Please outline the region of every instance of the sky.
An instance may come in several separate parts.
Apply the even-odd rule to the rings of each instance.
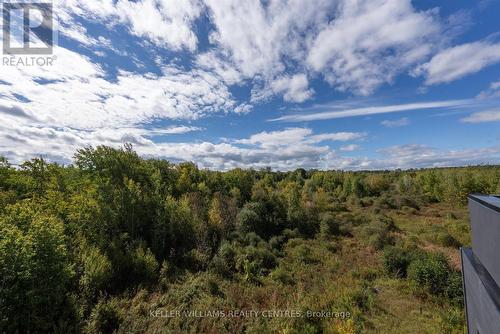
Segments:
[[[16,165],[34,157],[69,165],[76,150],[86,146],[107,145],[117,147],[129,142],[142,157],[166,159],[173,162],[193,161],[201,168],[227,170],[235,167],[281,170],[301,168],[354,170],[403,169],[500,163],[500,1],[372,0],[233,0],[53,0],[55,42],[52,65],[13,66],[2,61],[0,68],[0,154]]]

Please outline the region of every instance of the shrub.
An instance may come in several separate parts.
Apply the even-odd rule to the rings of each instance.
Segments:
[[[407,270],[409,265],[411,261],[411,256],[409,252],[402,248],[393,246],[389,246],[384,249],[383,258],[384,267],[387,272],[399,278],[405,278],[407,275]]]
[[[332,215],[326,215],[321,219],[320,224],[320,235],[324,237],[335,235],[339,235],[340,233],[340,225],[337,220],[336,221]]]
[[[134,252],[132,259],[133,271],[133,275],[138,283],[152,283],[157,277],[157,272],[159,265],[155,257],[148,247],[145,251],[143,247],[138,247]]]
[[[237,214],[237,226],[238,230],[244,233],[259,231],[260,225],[260,218],[258,214],[247,205]]]
[[[378,219],[381,224],[383,224],[387,231],[394,232],[394,231],[398,231],[398,229],[395,224],[394,220],[390,217],[384,215],[384,216],[379,217]]]
[[[441,295],[445,293],[448,282],[448,277],[450,270],[446,257],[440,253],[428,253],[420,256],[409,265],[408,270],[408,276],[418,290],[425,291],[434,295]]]
[[[276,266],[277,262],[275,255],[271,253],[268,249],[261,247],[257,247],[249,246],[245,247],[237,257],[236,263],[236,267],[239,271],[245,275],[245,279],[252,281],[257,281],[259,276],[266,275],[270,270]]]
[[[461,306],[463,303],[463,297],[464,299],[463,293],[462,276],[460,272],[453,271],[449,274],[448,281],[445,292],[446,297],[447,297],[451,304]]]
[[[169,283],[169,279],[171,270],[171,266],[169,264],[165,259],[162,263],[159,274],[159,281],[160,287],[164,289],[165,291],[168,287]]]
[[[447,232],[442,232],[444,233],[439,233],[436,238],[437,238],[438,245],[439,244],[445,247],[448,247],[457,248],[462,246],[462,244],[450,234]]]
[[[87,325],[85,332],[94,334],[95,333],[112,333],[118,329],[120,325],[121,319],[120,311],[117,299],[112,298],[108,300],[101,299],[97,304],[92,311],[89,319]]]
[[[206,269],[206,267],[210,260],[210,255],[206,252],[201,251],[198,249],[193,249],[186,254],[185,259],[185,266],[194,271],[201,271]]]
[[[401,209],[403,213],[410,215],[416,214],[417,213],[417,209],[407,206],[403,206]]]
[[[271,272],[270,276],[272,279],[285,285],[290,285],[294,283],[294,279],[293,278],[288,271],[281,267],[277,268]]]
[[[347,309],[352,310],[353,306],[358,308],[363,311],[367,311],[374,305],[375,299],[375,295],[373,289],[368,286],[364,284],[361,286],[356,287],[351,290],[342,298],[342,302],[346,307]]]
[[[217,274],[223,277],[229,278],[233,276],[233,275],[236,270],[235,259],[237,254],[236,250],[234,246],[228,242],[224,242],[221,246],[218,253],[213,259],[210,266],[213,271]]]
[[[286,237],[282,235],[278,236],[276,236],[272,237],[269,241],[269,245],[273,250],[280,251],[283,249],[283,246],[286,242]]]
[[[386,223],[381,221],[377,221],[370,224],[371,225],[364,226],[361,230],[362,235],[367,238],[370,246],[377,250],[383,249],[386,245],[390,245],[394,243],[394,237],[390,233],[391,227]]]
[[[87,252],[84,253],[82,260],[83,273],[80,279],[80,285],[83,295],[91,302],[98,296],[99,292],[104,291],[107,287],[112,277],[112,266],[111,262],[106,255],[101,253],[97,247],[90,247]]]
[[[294,258],[306,264],[311,264],[318,263],[319,261],[314,255],[310,247],[302,243],[297,245],[292,249],[292,251],[290,255]]]
[[[300,232],[297,230],[299,229],[284,229],[282,233],[282,235],[286,237],[286,239],[290,239],[299,238],[300,236]]]

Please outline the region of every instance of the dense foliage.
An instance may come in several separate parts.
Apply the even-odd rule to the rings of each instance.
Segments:
[[[412,296],[444,312],[439,321],[444,332],[458,330],[463,326],[460,275],[439,250],[453,249],[469,240],[467,224],[455,216],[463,210],[467,193],[500,193],[500,168],[495,166],[376,172],[309,171],[278,172],[235,169],[225,172],[201,170],[191,163],[172,164],[166,161],[140,158],[127,144],[122,150],[103,147],[81,149],[74,155],[74,166],[61,166],[36,158],[13,169],[5,159],[0,159],[0,332],[145,332],[150,328],[147,312],[140,318],[123,310],[141,305],[140,299],[163,295],[168,305],[186,309],[203,300],[212,308],[230,307],[230,290],[238,285],[243,300],[248,289],[300,288],[301,294],[293,297],[304,307],[316,307],[304,291],[303,281],[311,291],[322,283],[314,275],[325,268],[336,270],[346,263],[352,266],[349,276],[339,270],[339,298],[318,306],[349,310],[353,316],[350,320],[326,319],[305,320],[301,319],[238,320],[218,328],[216,319],[187,319],[161,319],[167,327],[188,332],[199,332],[202,327],[208,332],[266,332],[286,328],[289,333],[348,332],[374,331],[375,319],[370,326],[370,316],[378,299],[376,284],[406,284]],[[429,225],[410,236],[398,217],[416,217],[423,214],[457,222],[445,228],[441,225]],[[350,259],[350,252],[368,252],[367,259],[373,259],[372,268],[355,267],[358,260]],[[446,207],[448,216],[444,217],[432,209],[433,204]]]

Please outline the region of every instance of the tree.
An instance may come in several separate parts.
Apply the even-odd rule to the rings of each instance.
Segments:
[[[51,217],[38,216],[33,218],[27,229],[23,231],[15,225],[0,221],[0,312],[0,330],[10,332],[21,331],[48,332],[57,321],[59,314],[64,307],[68,283],[72,275],[72,268],[68,261],[62,222]]]

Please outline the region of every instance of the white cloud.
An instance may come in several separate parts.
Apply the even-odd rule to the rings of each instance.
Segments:
[[[356,144],[349,144],[351,145],[342,146],[340,147],[340,151],[349,152],[355,151],[355,150],[359,149],[360,146]]]
[[[164,128],[142,129],[141,129],[145,135],[159,135],[178,134],[182,134],[195,131],[199,131],[203,130],[203,129],[199,127],[189,126],[181,125],[183,126],[172,126]]]
[[[153,141],[151,136],[184,132],[198,129],[183,126],[160,129],[118,128],[104,128],[93,130],[79,130],[66,127],[39,126],[24,122],[22,115],[14,114],[3,114],[0,126],[0,154],[9,158],[11,162],[18,164],[35,156],[42,156],[51,161],[71,163],[73,155],[78,148],[90,145],[94,146],[102,144],[118,148],[125,142],[132,143],[136,151],[142,156],[166,159],[176,162],[185,161],[193,161],[203,168],[225,170],[237,167],[250,168],[270,167],[279,170],[292,170],[300,167],[307,168],[357,170],[362,169],[384,169],[455,166],[459,165],[500,162],[500,147],[481,148],[458,150],[440,150],[421,145],[407,145],[390,147],[379,151],[381,158],[347,157],[338,154],[328,146],[320,144],[328,137],[339,139],[353,138],[353,135],[314,134],[310,129],[293,128],[279,131],[258,133],[245,139],[230,140],[226,143]],[[341,151],[349,152],[358,148],[354,144],[341,146]]]
[[[116,1],[108,0],[61,0],[55,6],[61,22],[68,22],[67,27],[77,24],[74,17],[78,17],[111,25],[121,24],[127,26],[133,35],[146,38],[158,46],[169,48],[174,50],[187,49],[192,51],[196,50],[198,41],[197,37],[193,30],[194,21],[203,13],[203,7],[199,1],[195,0],[176,1],[172,0],[144,0],[136,1],[120,0]],[[90,42],[82,30],[66,28],[61,31],[72,38],[84,42]]]
[[[19,67],[1,66],[2,78],[9,85],[0,85],[0,94],[16,102],[17,106],[36,116],[42,122],[56,126],[89,129],[124,126],[128,127],[151,122],[158,119],[181,119],[190,120],[202,117],[212,113],[234,111],[236,104],[226,85],[214,74],[201,70],[184,70],[173,67],[164,67],[161,75],[149,73],[142,75],[123,71],[119,72],[115,80],[106,79],[106,74],[100,66],[83,56],[63,48],[56,48],[55,52],[58,57],[53,67]],[[23,96],[28,102],[18,101],[16,96]]]
[[[289,128],[281,131],[262,132],[252,135],[250,138],[237,140],[234,142],[241,144],[258,144],[264,147],[274,147],[291,145],[293,143],[299,143],[303,141],[306,137],[310,136],[314,132],[310,129],[304,128]]]
[[[197,48],[198,39],[192,28],[194,20],[199,17],[202,10],[201,5],[195,0],[185,0],[181,1],[169,0],[144,0],[136,2],[123,0],[117,2],[116,7],[120,21],[130,23],[130,28],[132,33],[140,37],[146,37],[159,46],[166,46],[176,50],[186,48],[192,51]]]
[[[407,145],[394,146],[378,151],[387,157],[374,162],[373,165],[379,168],[385,165],[392,166],[389,168],[401,168],[406,169],[411,168],[460,166],[473,164],[490,163],[494,163],[500,161],[500,147],[456,150],[440,150],[423,145],[413,144]]]
[[[260,103],[275,95],[282,95],[286,102],[303,102],[311,98],[314,92],[309,86],[308,78],[323,78],[336,89],[356,94],[367,95],[384,83],[391,83],[396,75],[426,60],[453,35],[446,26],[459,26],[465,20],[464,15],[454,14],[448,20],[452,23],[441,22],[437,10],[418,11],[409,0],[317,0],[312,6],[310,0],[283,0],[242,2],[235,0],[188,0],[179,2],[174,0],[94,0],[63,0],[57,7],[63,22],[61,32],[87,45],[98,45],[106,47],[98,38],[91,37],[79,21],[84,20],[106,24],[110,29],[115,25],[125,25],[131,34],[145,39],[158,46],[177,51],[184,50],[192,52],[195,66],[220,77],[226,85],[237,85],[250,84],[252,88],[251,103]],[[198,19],[207,19],[211,22],[208,31],[209,49],[200,54],[196,54],[198,42],[195,25]],[[416,73],[425,71],[422,66]]]
[[[486,99],[500,97],[500,81],[495,81],[497,82],[492,82],[487,90],[483,91],[479,94],[478,94],[477,98],[482,99]]]
[[[213,69],[234,82],[248,78],[255,84],[252,94],[252,101],[261,101],[277,93],[283,93],[285,101],[300,102],[307,100],[312,94],[305,82],[307,72],[318,72],[336,89],[364,95],[368,95],[383,83],[391,82],[395,75],[427,59],[445,39],[441,33],[444,29],[439,21],[437,10],[417,11],[412,5],[410,0],[368,0],[352,1],[344,0],[334,1],[320,0],[311,5],[310,1],[300,0],[262,2],[258,1],[248,2],[205,0],[208,12],[215,29],[210,35],[210,40],[218,49],[216,59],[209,59]],[[291,79],[295,80],[293,84],[301,90],[287,89]]]
[[[309,36],[315,32],[311,28],[324,24],[328,18],[328,14],[335,6],[335,2],[324,0],[316,1],[312,7],[309,0],[272,1],[265,3],[261,1],[213,0],[206,0],[210,18],[215,28],[209,38],[245,77],[253,79],[256,75],[271,79],[282,73],[286,69],[283,59],[296,60],[303,59]]]
[[[250,138],[237,140],[234,142],[240,144],[259,145],[262,147],[274,148],[296,144],[298,145],[305,144],[315,144],[326,141],[345,141],[361,139],[365,137],[367,133],[346,132],[326,133],[314,135],[312,129],[306,128],[288,128],[284,130],[267,132],[265,131],[252,135]]]
[[[487,42],[475,42],[464,44],[446,49],[440,52],[436,55],[428,62],[418,67],[413,74],[416,76],[422,75],[426,77],[425,85],[431,85],[450,82],[461,78],[467,75],[478,72],[484,68],[500,61],[500,43],[494,44]]]
[[[394,76],[412,65],[421,61],[431,53],[441,28],[434,11],[420,12],[416,11],[409,0],[372,0],[368,1],[340,1],[336,18],[315,37],[307,58],[308,64],[315,70],[322,73],[327,81],[340,90],[353,92],[363,95],[371,94],[381,83],[390,82]]]
[[[211,51],[211,52],[202,53],[197,56],[195,61],[196,65],[203,69],[209,70],[218,75],[229,85],[238,84],[243,80],[242,74],[230,63],[221,59],[215,52]]]
[[[315,143],[325,141],[345,141],[356,140],[364,138],[367,134],[365,132],[361,133],[357,132],[337,132],[335,133],[328,133],[316,135],[311,136],[308,140],[311,142]]]
[[[283,93],[283,99],[288,102],[303,102],[311,98],[314,93],[313,90],[308,88],[308,80],[306,74],[298,74],[291,77],[282,77],[276,80],[271,83],[271,87],[275,93]]]
[[[430,109],[435,109],[460,106],[465,105],[471,102],[470,100],[450,100],[446,101],[438,101],[428,102],[412,103],[397,105],[380,106],[356,108],[337,111],[338,110],[305,114],[295,114],[283,116],[271,121],[284,121],[295,122],[308,121],[332,119],[361,116],[365,116],[377,114],[390,113],[415,110]]]
[[[496,109],[498,110],[491,110],[472,113],[472,114],[466,117],[461,119],[462,122],[468,123],[472,123],[493,122],[499,122],[500,120],[500,109]]]
[[[394,120],[385,120],[381,122],[382,125],[389,128],[400,127],[402,127],[410,124],[409,118],[405,117],[400,119]]]
[[[239,105],[234,109],[234,111],[235,113],[240,114],[246,114],[250,112],[253,108],[253,107],[251,104],[243,103]]]

